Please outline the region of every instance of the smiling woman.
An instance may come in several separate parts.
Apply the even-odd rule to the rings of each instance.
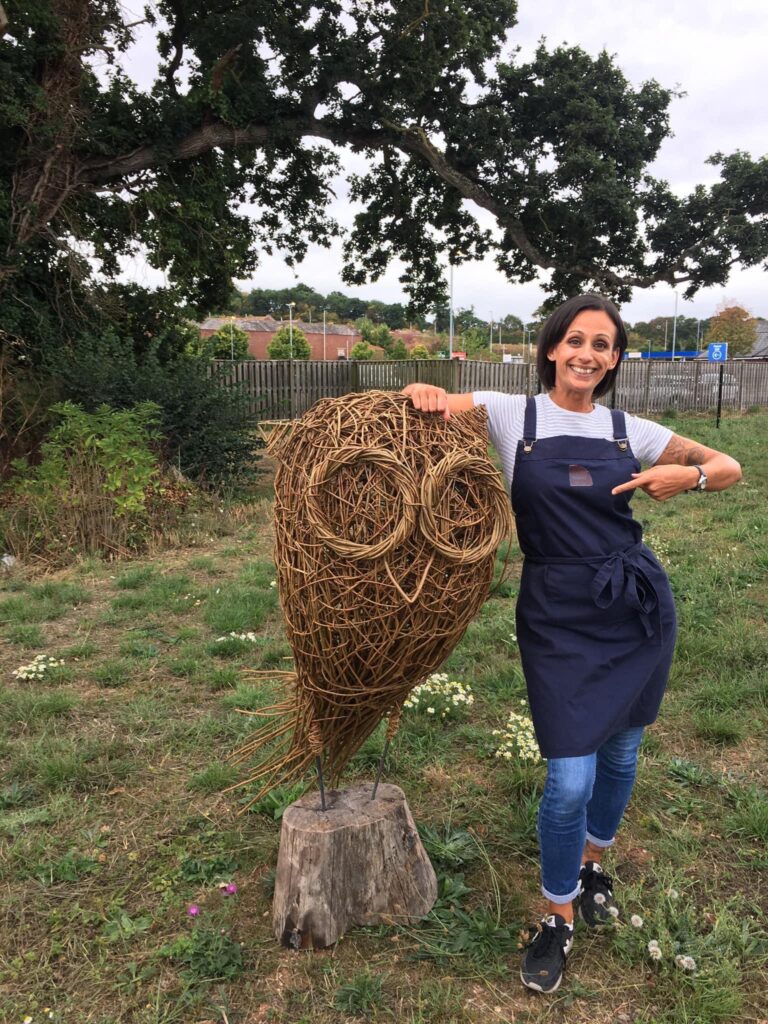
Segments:
[[[537,342],[537,367],[546,392],[533,398],[480,391],[472,395],[448,395],[441,389],[415,383],[404,389],[417,408],[448,418],[479,403],[488,409],[489,431],[509,484],[520,546],[525,556],[516,613],[517,635],[538,745],[547,762],[547,779],[539,811],[542,889],[549,907],[525,952],[520,975],[525,986],[547,993],[558,988],[573,939],[574,900],[585,923],[594,927],[620,915],[610,879],[599,862],[612,843],[634,786],[638,750],[644,729],[656,719],[674,652],[676,621],[674,603],[666,573],[642,539],[642,525],[632,517],[631,494],[638,486],[659,501],[688,490],[722,490],[740,479],[740,466],[730,457],[673,434],[667,427],[592,403],[608,390],[619,371],[628,336],[615,305],[600,295],[589,294],[568,299],[544,324]]]

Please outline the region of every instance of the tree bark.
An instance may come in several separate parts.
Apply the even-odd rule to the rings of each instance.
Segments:
[[[319,948],[333,944],[352,926],[414,923],[428,913],[437,898],[437,879],[422,844],[402,790],[393,784],[380,784],[375,801],[371,799],[371,784],[326,792],[327,811],[321,811],[318,792],[308,793],[284,811],[273,906],[273,931],[282,945],[296,949]]]

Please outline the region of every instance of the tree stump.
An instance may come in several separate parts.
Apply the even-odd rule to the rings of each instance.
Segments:
[[[273,929],[281,944],[295,949],[320,948],[333,944],[352,926],[417,922],[430,911],[437,897],[437,879],[423,846],[401,788],[382,782],[373,801],[370,784],[326,792],[326,811],[321,811],[318,791],[310,792],[288,807],[283,816],[273,907]]]

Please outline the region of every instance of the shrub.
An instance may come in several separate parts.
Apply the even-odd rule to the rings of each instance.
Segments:
[[[31,555],[45,555],[49,561],[68,560],[73,553],[100,554],[142,547],[152,526],[147,511],[147,498],[161,487],[156,449],[158,409],[151,403],[143,403],[132,409],[115,410],[103,405],[91,414],[68,401],[52,407],[51,412],[62,418],[41,447],[39,464],[33,467],[24,458],[13,465],[16,473],[5,492],[2,518],[7,548],[25,560]]]
[[[133,346],[111,334],[97,338],[90,336],[80,338],[76,348],[60,351],[49,358],[45,370],[57,383],[60,395],[91,412],[103,403],[115,408],[129,408],[142,401],[153,401],[159,409],[158,426],[162,439],[162,456],[183,474],[199,483],[214,487],[244,481],[258,472],[258,451],[264,444],[252,431],[248,418],[249,397],[244,390],[225,384],[225,371],[211,373],[208,360],[183,355],[163,364],[151,350],[138,361]]]
[[[308,360],[311,355],[311,349],[303,331],[295,327],[281,326],[275,334],[267,349],[267,353],[270,359],[297,359]]]
[[[355,344],[350,351],[350,359],[360,361],[364,361],[372,359],[374,354],[373,349],[364,340]]]

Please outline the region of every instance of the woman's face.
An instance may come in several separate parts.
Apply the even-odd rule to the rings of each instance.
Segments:
[[[603,377],[616,366],[621,352],[616,345],[617,329],[608,314],[601,310],[586,309],[579,313],[571,322],[560,341],[548,352],[547,358],[555,364],[555,387],[568,392],[591,393]]]

